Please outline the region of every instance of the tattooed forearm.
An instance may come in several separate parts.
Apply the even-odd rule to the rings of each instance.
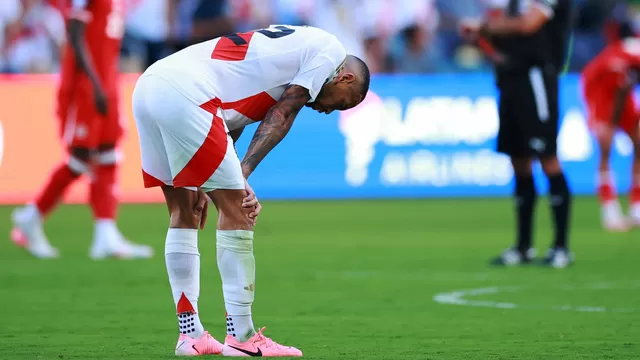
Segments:
[[[247,152],[242,162],[242,168],[243,174],[247,179],[258,165],[266,156],[286,135],[289,131],[295,118],[304,105],[309,101],[310,97],[307,89],[296,85],[290,85],[283,94],[279,102],[270,109],[256,131],[250,144]]]
[[[267,116],[257,129],[251,142],[248,150],[242,162],[243,174],[247,179],[257,166],[272,149],[283,139],[290,129],[292,122],[291,116],[287,116],[280,111],[273,109],[267,113]]]

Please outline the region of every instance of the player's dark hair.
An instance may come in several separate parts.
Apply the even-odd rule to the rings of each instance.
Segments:
[[[403,28],[400,32],[402,38],[407,42],[414,42],[420,30],[420,29],[419,25],[415,24],[411,25]]]
[[[367,64],[361,59],[357,57],[352,55],[352,57],[357,65],[358,71],[358,75],[361,79],[361,85],[359,90],[364,99],[367,95],[370,85],[370,71]]]
[[[636,35],[632,25],[628,22],[624,21],[626,22],[621,23],[618,28],[618,34],[619,38],[624,40],[625,39],[635,37]]]

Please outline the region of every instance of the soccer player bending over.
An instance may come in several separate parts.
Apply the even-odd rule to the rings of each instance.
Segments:
[[[175,351],[176,355],[190,356],[221,353],[227,356],[302,356],[298,349],[281,345],[264,336],[263,329],[256,332],[252,319],[255,284],[255,261],[253,251],[254,226],[260,205],[246,180],[265,157],[288,133],[299,111],[306,106],[323,113],[353,108],[365,98],[369,85],[369,71],[367,65],[358,58],[348,55],[340,42],[327,32],[316,28],[278,25],[265,29],[230,35],[194,45],[155,63],[138,79],[133,96],[133,109],[140,140],[144,183],[146,187],[161,186],[171,218],[165,244],[166,265],[179,323],[180,334]],[[227,314],[226,323],[227,335],[223,346],[206,332],[199,319],[198,306],[200,290],[200,257],[198,247],[198,230],[206,225],[209,198],[213,201],[218,213],[216,238],[218,267],[222,281],[222,290]],[[246,125],[261,121],[241,164],[233,144]]]
[[[632,225],[640,226],[640,126],[638,113],[632,90],[638,82],[638,72],[640,68],[640,40],[636,38],[628,25],[623,25],[620,29],[621,40],[611,44],[586,66],[582,74],[583,95],[589,115],[589,125],[600,146],[600,157],[598,171],[598,193],[601,206],[602,227],[610,231],[628,231]],[[625,217],[619,202],[610,167],[610,156],[613,139],[618,128],[627,134],[634,144],[634,154],[630,198],[629,219]]]

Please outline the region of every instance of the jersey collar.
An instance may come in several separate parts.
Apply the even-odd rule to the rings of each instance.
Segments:
[[[342,62],[337,68],[331,76],[325,80],[325,84],[330,82],[334,80],[337,76],[344,68],[346,64],[346,58],[347,60],[346,56],[345,58]]]

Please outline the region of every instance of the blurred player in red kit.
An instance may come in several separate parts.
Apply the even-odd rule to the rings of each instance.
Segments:
[[[639,115],[632,90],[639,80],[638,76],[640,69],[640,39],[634,37],[630,26],[625,24],[620,27],[620,39],[611,43],[594,59],[587,65],[582,74],[583,95],[589,115],[589,125],[600,146],[600,159],[598,173],[598,193],[601,204],[602,225],[610,231],[627,231],[632,225],[640,226],[640,130]],[[623,130],[634,143],[634,155],[632,173],[632,186],[630,194],[630,209],[629,220],[625,217],[620,205],[609,165],[612,142],[617,129]]]
[[[150,257],[152,252],[150,247],[132,244],[122,236],[115,223],[118,202],[117,195],[117,173],[119,160],[118,143],[123,133],[118,113],[118,63],[124,26],[126,0],[59,0],[56,4],[64,14],[67,21],[68,42],[64,48],[59,89],[57,114],[60,121],[60,134],[68,152],[68,158],[56,166],[38,196],[27,206],[15,210],[12,216],[14,224],[12,237],[17,244],[25,246],[28,251],[36,257],[45,258],[58,257],[58,251],[50,245],[42,226],[43,220],[52,212],[69,186],[82,175],[90,176],[89,202],[95,219],[94,237],[90,252],[91,257],[97,259],[112,256],[129,258]]]

